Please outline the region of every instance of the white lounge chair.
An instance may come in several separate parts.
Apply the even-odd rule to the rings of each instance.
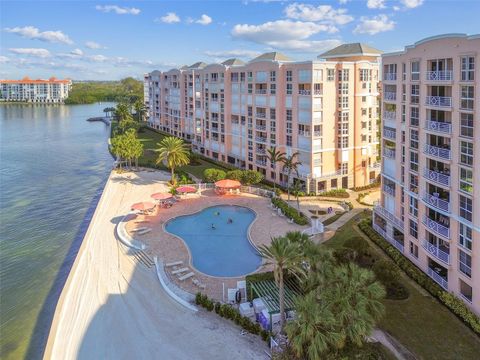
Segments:
[[[180,281],[183,281],[195,275],[193,272],[191,272],[189,273],[184,275],[180,277],[179,278]]]
[[[165,265],[166,267],[170,267],[183,264],[183,261],[174,261],[176,262],[166,263]]]
[[[141,227],[133,229],[132,228],[131,232],[137,232],[148,229],[148,227]]]
[[[189,271],[189,268],[188,267],[184,267],[186,268],[182,268],[177,270],[172,271],[172,274],[179,274],[183,272]]]
[[[288,221],[288,223],[292,224],[294,221],[294,220],[290,218]]]
[[[152,231],[152,229],[148,228],[137,232],[138,235],[144,235]]]
[[[198,279],[194,278],[192,279],[192,283],[199,287],[199,288],[204,289],[205,289],[206,285],[205,287],[205,284],[202,284]]]

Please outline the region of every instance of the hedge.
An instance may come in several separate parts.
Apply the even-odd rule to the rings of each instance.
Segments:
[[[341,198],[348,198],[349,196],[348,192],[344,189],[335,189],[328,191],[318,194],[318,196],[332,197]]]
[[[480,318],[473,313],[465,304],[464,302],[452,294],[446,291],[408,259],[386,240],[376,232],[371,226],[371,219],[367,218],[359,223],[359,228],[393,260],[404,272],[448,308],[478,335],[480,335]]]
[[[296,224],[301,225],[307,225],[309,222],[307,218],[304,214],[300,212],[296,209],[287,204],[286,202],[279,198],[272,198],[272,204],[278,208],[280,208],[284,215],[289,218],[293,220]]]
[[[356,192],[367,190],[379,187],[380,185],[380,181],[378,177],[375,181],[376,182],[371,183],[371,184],[359,187],[355,187],[352,189]]]
[[[261,336],[263,340],[268,342],[270,336],[269,332],[261,328],[260,324],[254,322],[247,317],[241,315],[238,310],[227,304],[222,304],[219,302],[214,302],[213,300],[209,299],[207,295],[199,293],[197,293],[195,297],[195,303],[203,307],[209,311],[215,311],[216,314],[220,316],[233,321],[247,331],[252,334]]]

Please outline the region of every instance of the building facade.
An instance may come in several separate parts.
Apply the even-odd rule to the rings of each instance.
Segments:
[[[231,59],[219,64],[198,63],[165,72],[155,71],[145,75],[145,90],[149,126],[191,141],[193,150],[210,158],[242,168],[256,170],[264,174],[266,179],[284,185],[287,179],[280,164],[273,166],[268,160],[267,149],[274,146],[288,155],[299,152],[297,160],[301,162],[297,176],[307,192],[320,192],[338,188],[349,188],[367,185],[379,175],[379,162],[377,158],[377,131],[379,64],[380,51],[361,44],[346,44],[320,55],[316,61],[294,61],[279,53],[266,53],[246,63],[236,59]]]
[[[433,37],[418,42],[401,52],[382,55],[383,77],[382,102],[382,192],[380,204],[374,208],[373,227],[408,258],[441,286],[464,300],[476,313],[480,315],[480,143],[479,107],[480,103],[480,35],[471,36],[454,34]]]
[[[26,77],[21,80],[0,80],[0,101],[43,103],[63,103],[67,98],[72,85],[72,81],[68,79],[60,80],[53,77],[47,80],[41,79],[34,80]]]

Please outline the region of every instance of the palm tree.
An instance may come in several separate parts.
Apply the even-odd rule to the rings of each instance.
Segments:
[[[286,157],[284,161],[283,170],[287,172],[287,185],[288,197],[288,201],[290,201],[290,177],[292,172],[294,172],[298,175],[298,167],[303,164],[299,161],[294,160],[299,154],[299,152],[296,152],[291,155]]]
[[[285,153],[278,150],[279,151],[277,151],[275,146],[268,149],[267,150],[267,157],[271,163],[274,169],[274,170],[276,174],[276,165],[277,163],[285,161]],[[276,182],[276,178],[273,182],[274,191],[275,193]]]
[[[124,103],[120,102],[122,103],[118,103],[114,112],[117,120],[119,122],[123,121],[123,120],[131,118],[130,109],[128,104]]]
[[[144,112],[145,112],[145,107],[144,103],[140,100],[137,100],[133,105],[134,111],[135,109],[135,114],[137,118],[138,123],[139,122],[142,120]]]
[[[297,204],[297,208],[298,212],[300,212],[299,197],[302,190],[302,188],[300,182],[294,180],[292,190],[293,195],[296,197]]]
[[[284,237],[277,237],[272,239],[270,246],[263,245],[259,247],[260,254],[266,261],[266,265],[273,265],[273,269],[275,281],[279,289],[280,326],[283,333],[284,323],[285,325],[285,300],[284,277],[285,273],[289,273],[293,275],[298,276],[303,273],[303,269],[301,267],[301,257],[299,245],[295,243],[290,242],[288,238]]]
[[[171,181],[172,185],[175,181],[174,169],[179,166],[186,165],[189,163],[189,150],[183,140],[175,137],[165,137],[161,142],[157,144],[159,147],[157,150],[159,153],[156,163],[159,164],[166,160],[167,166],[171,171]]]

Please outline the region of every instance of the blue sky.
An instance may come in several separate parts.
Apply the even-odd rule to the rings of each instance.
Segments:
[[[409,44],[429,36],[446,33],[479,33],[478,18],[480,11],[480,0],[459,1],[437,0],[351,0],[317,1],[234,0],[212,1],[12,1],[1,0],[0,5],[0,78],[14,79],[25,76],[46,78],[52,76],[80,79],[117,79],[128,76],[141,78],[143,73],[156,69],[164,70],[198,61],[214,62],[233,57],[240,57],[247,60],[263,52],[277,50],[299,60],[313,59],[320,53],[345,42],[364,42],[386,52],[398,50]]]

